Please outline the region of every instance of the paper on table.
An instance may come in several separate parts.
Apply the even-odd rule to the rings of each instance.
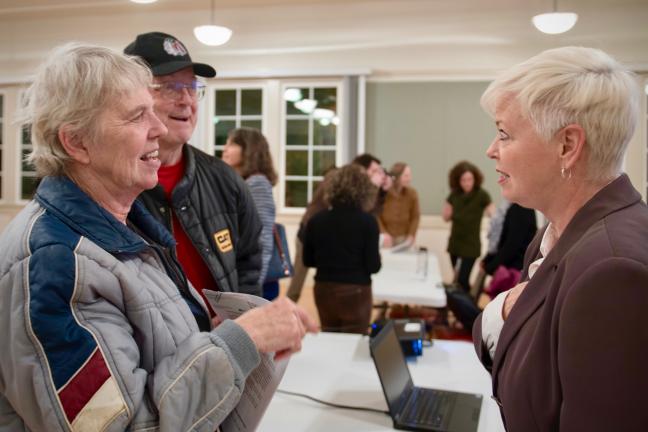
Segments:
[[[403,241],[397,245],[393,246],[392,247],[387,249],[389,251],[395,253],[403,252],[408,250],[413,247],[413,242],[409,241]]]
[[[264,414],[283,376],[288,363],[288,358],[275,362],[272,354],[262,354],[259,366],[251,372],[246,381],[244,391],[236,407],[220,426],[222,432],[246,432],[255,430]],[[264,298],[242,293],[234,293],[203,290],[205,296],[213,309],[221,319],[234,319],[252,308],[263,305],[270,302]]]

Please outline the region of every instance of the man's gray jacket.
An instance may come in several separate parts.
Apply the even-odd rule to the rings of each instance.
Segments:
[[[181,289],[166,275],[161,250],[173,246],[173,239],[139,203],[135,203],[129,215],[128,223],[161,246],[148,243],[98,205],[66,177],[46,177],[39,187],[34,201],[30,202],[9,225],[0,238],[0,347],[0,431],[214,431],[239,400],[247,376],[259,362],[259,355],[252,340],[234,321],[226,321],[214,330],[201,332],[191,309],[206,315],[205,305],[190,284]]]
[[[226,292],[240,292],[262,296],[262,290],[259,281],[261,265],[261,249],[259,243],[262,227],[257,211],[247,186],[240,176],[222,161],[199,150],[189,144],[185,144],[183,150],[185,173],[172,192],[171,203],[168,202],[163,189],[159,184],[154,188],[141,194],[140,199],[155,218],[162,223],[172,232],[171,210],[175,213],[185,232],[209,269],[217,287],[207,287]],[[195,287],[201,289],[206,287]]]

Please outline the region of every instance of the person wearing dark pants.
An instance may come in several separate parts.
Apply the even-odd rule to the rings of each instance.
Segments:
[[[370,322],[372,307],[372,299],[371,284],[367,285],[317,281],[315,287],[315,301],[317,305],[322,331],[366,334]]]
[[[450,257],[451,261],[456,277],[456,283],[463,289],[468,292],[470,291],[470,285],[469,278],[476,259],[471,257],[461,257],[451,254]]]
[[[306,226],[304,235],[303,260],[305,266],[316,267],[314,294],[316,305],[319,313],[322,329],[326,331],[357,333],[366,334],[370,323],[372,305],[371,284],[371,274],[376,273],[381,267],[379,248],[379,228],[375,217],[368,212],[375,203],[376,189],[361,166],[353,164],[341,168],[333,174],[327,193],[330,207],[314,215]]]
[[[442,217],[445,222],[451,221],[451,231],[447,250],[450,256],[452,264],[455,269],[455,280],[465,292],[470,292],[469,276],[475,262],[481,253],[480,230],[482,216],[485,212],[489,217],[493,215],[495,208],[488,193],[481,187],[483,180],[483,175],[479,169],[470,162],[463,161],[456,164],[449,173],[449,184],[451,192],[447,198],[442,211]],[[456,266],[458,258],[462,258],[458,270]]]

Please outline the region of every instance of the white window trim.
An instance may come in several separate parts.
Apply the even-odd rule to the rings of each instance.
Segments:
[[[356,153],[359,155],[365,153],[366,143],[366,85],[367,79],[365,75],[358,76],[358,104],[357,111],[358,116],[357,133],[357,144]]]
[[[215,115],[215,96],[214,94],[216,90],[234,90],[257,89],[261,90],[262,94],[262,111],[261,115],[262,133],[269,139],[267,132],[268,126],[268,86],[267,82],[259,81],[257,82],[215,82],[207,84],[207,96],[203,99],[207,105],[204,110],[207,114],[207,118],[205,118],[202,124],[207,126],[207,131],[205,132],[206,140],[201,149],[211,155],[215,155],[215,132],[213,123],[213,119]],[[247,117],[240,114],[240,91],[236,91],[236,112],[235,116],[238,121]]]

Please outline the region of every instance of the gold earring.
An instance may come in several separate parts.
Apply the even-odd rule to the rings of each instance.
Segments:
[[[568,180],[571,179],[572,175],[572,173],[571,169],[567,169],[564,167],[562,167],[561,170],[561,177]],[[567,170],[568,174],[566,175],[565,173]]]

